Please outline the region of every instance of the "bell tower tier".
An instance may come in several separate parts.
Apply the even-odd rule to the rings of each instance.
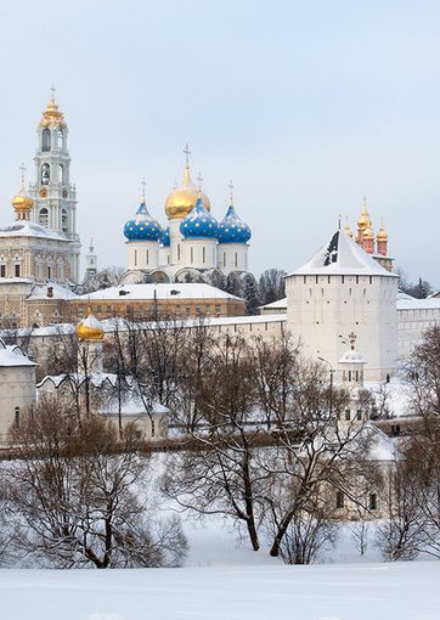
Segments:
[[[71,279],[75,283],[79,283],[79,264],[81,245],[80,239],[77,232],[76,211],[77,202],[75,185],[70,182],[70,158],[67,146],[68,130],[67,125],[53,95],[45,110],[37,128],[38,138],[38,145],[34,159],[35,165],[35,183],[30,186],[30,192],[34,200],[33,218],[36,222],[54,232],[62,235],[71,241],[71,249],[69,253],[69,259]]]

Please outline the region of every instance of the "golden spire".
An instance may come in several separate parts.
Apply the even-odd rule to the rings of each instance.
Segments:
[[[353,232],[352,234],[349,224],[348,214],[346,217],[346,222],[344,227],[344,231],[347,237],[351,239],[353,238]]]
[[[12,204],[18,215],[19,219],[28,219],[28,215],[34,204],[33,200],[27,193],[25,187],[25,178],[24,174],[26,169],[23,163],[19,169],[21,170],[21,187],[18,193],[14,196],[12,200]]]
[[[388,239],[388,235],[385,230],[384,227],[383,216],[381,219],[381,225],[379,230],[377,234],[377,241],[387,241]]]
[[[366,228],[371,227],[371,223],[367,209],[366,198],[365,194],[363,200],[363,206],[362,211],[360,217],[358,221],[358,228],[363,232]]]

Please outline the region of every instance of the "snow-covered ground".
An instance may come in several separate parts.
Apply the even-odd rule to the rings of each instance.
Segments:
[[[190,544],[190,552],[184,569],[85,570],[0,570],[0,618],[6,620],[144,620],[152,618],[163,620],[343,620],[438,620],[440,616],[440,562],[380,563],[377,551],[371,543],[366,556],[361,556],[350,543],[350,536],[346,534],[336,551],[326,553],[322,559],[326,563],[312,566],[285,566],[279,560],[270,558],[266,550],[256,553],[250,550],[247,544],[238,542],[229,529],[218,522],[201,527],[187,520],[186,529]]]
[[[271,566],[238,566],[203,568],[90,571],[86,570],[68,571],[4,570],[0,572],[0,600],[1,618],[7,620],[144,620],[152,618],[162,620],[293,620],[408,620],[438,620],[440,616],[440,597],[438,586],[440,579],[440,564],[432,562],[347,565],[284,566],[279,564]]]

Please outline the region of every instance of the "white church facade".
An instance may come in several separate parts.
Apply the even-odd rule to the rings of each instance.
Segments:
[[[186,168],[181,184],[174,188],[167,198],[165,205],[165,213],[168,219],[167,225],[163,226],[150,215],[146,203],[144,190],[140,206],[134,217],[126,222],[124,229],[128,254],[128,270],[123,279],[127,282],[143,282],[145,278],[159,282],[190,281],[213,282],[217,276],[227,276],[231,273],[244,274],[248,272],[248,254],[251,231],[248,225],[238,216],[234,205],[231,185],[229,206],[223,219],[219,222],[211,212],[211,202],[201,186],[197,188],[191,179],[188,148],[186,148]]]

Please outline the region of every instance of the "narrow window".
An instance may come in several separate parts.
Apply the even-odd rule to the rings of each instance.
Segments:
[[[336,507],[337,509],[341,509],[344,508],[344,494],[342,491],[338,490],[336,496]]]
[[[20,264],[15,264],[14,269],[15,277],[19,278],[20,276]]]
[[[135,248],[134,253],[134,265],[137,266],[137,251]]]
[[[235,253],[235,267],[239,266],[238,265],[238,255],[236,251]]]
[[[373,511],[377,510],[377,494],[375,493],[371,493],[369,496],[369,509]]]
[[[51,137],[50,130],[47,128],[43,130],[42,137],[42,152],[46,152],[50,151],[51,145]]]
[[[193,252],[193,247],[191,247],[190,250],[190,262],[192,265],[194,261]]]
[[[7,265],[3,264],[1,265],[0,266],[0,277],[5,278],[6,276],[6,266]]]
[[[149,251],[147,248],[146,253],[146,260],[148,266],[149,264]]]
[[[202,249],[203,263],[207,262],[206,261],[206,250],[204,246]]]
[[[40,180],[42,185],[48,185],[50,182],[50,168],[49,164],[45,163],[44,163],[41,168],[41,176]]]
[[[361,409],[358,409],[356,415],[356,419],[359,421],[363,420],[362,419],[362,413]]]
[[[19,428],[20,424],[20,409],[19,407],[15,407],[15,411],[14,422],[15,428]]]
[[[346,410],[345,411],[345,419],[346,421],[350,421],[350,410],[348,409]]]
[[[226,267],[226,254],[224,251],[223,256],[223,267]]]
[[[52,271],[51,266],[48,266],[47,269],[47,276],[49,280],[51,279],[52,275]]]

